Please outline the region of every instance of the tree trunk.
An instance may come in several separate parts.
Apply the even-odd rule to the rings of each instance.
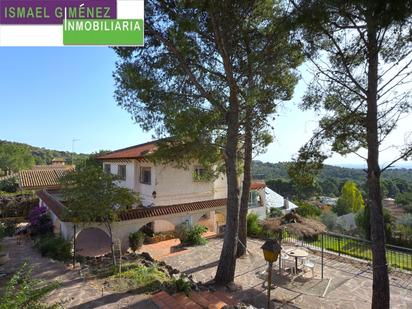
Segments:
[[[252,132],[251,115],[252,111],[250,107],[247,107],[246,111],[245,128],[244,153],[244,170],[241,200],[240,204],[239,217],[239,223],[238,236],[239,242],[237,248],[237,256],[238,258],[246,254],[247,248],[247,219],[249,199],[250,192],[251,178],[252,145]]]
[[[378,48],[376,27],[374,23],[373,16],[369,15],[367,19],[368,55],[368,83],[367,106],[367,135],[368,157],[367,161],[368,167],[368,201],[370,209],[370,219],[373,262],[373,284],[372,309],[389,308],[390,300],[390,295],[387,263],[386,259],[384,223],[380,183],[380,176],[381,172],[379,164],[378,115],[377,99],[378,61]]]
[[[227,116],[227,122],[228,126],[227,131],[227,139],[225,153],[225,158],[228,190],[227,203],[226,225],[225,229],[223,245],[215,278],[215,283],[220,284],[226,284],[234,281],[235,270],[236,266],[236,256],[237,240],[239,213],[239,187],[237,173],[237,155],[238,137],[239,117],[238,113],[239,109],[237,98],[235,93],[231,93],[229,112]]]
[[[226,122],[227,126],[225,152],[224,156],[226,165],[227,187],[227,205],[226,224],[224,236],[224,240],[215,278],[216,284],[226,284],[234,281],[235,270],[236,266],[236,257],[239,216],[239,188],[237,167],[238,159],[237,153],[239,126],[239,112],[238,89],[236,80],[234,77],[230,53],[228,47],[226,33],[222,28],[222,22],[219,11],[215,11],[217,7],[212,7],[210,13],[211,21],[215,36],[216,46],[222,58],[224,69],[227,77],[230,94],[228,110],[226,114]]]
[[[110,222],[105,221],[107,222],[105,222],[107,229],[108,229],[111,243],[111,247],[112,261],[113,266],[116,266],[116,260],[114,247],[113,236],[111,227]]]

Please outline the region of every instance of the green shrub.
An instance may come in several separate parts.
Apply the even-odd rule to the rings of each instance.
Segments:
[[[182,242],[180,243],[184,243],[187,237],[187,235],[189,228],[188,224],[184,223],[181,223],[175,227],[175,231],[176,237]]]
[[[185,279],[181,277],[178,279],[173,279],[173,283],[175,286],[177,292],[183,292],[188,297],[191,291],[191,284],[189,280],[185,280]]]
[[[178,225],[176,228],[176,238],[177,236],[180,240],[182,244],[183,243],[190,245],[203,245],[207,243],[207,240],[201,235],[204,233],[208,230],[207,227],[200,225],[196,225],[192,227],[190,227],[186,224],[185,223]]]
[[[71,242],[64,240],[63,238],[51,236],[44,236],[39,238],[35,245],[38,249],[42,255],[59,261],[67,261],[71,259],[72,255],[72,246]]]
[[[185,242],[191,245],[204,245],[208,242],[207,241],[202,235],[202,234],[208,231],[207,227],[200,225],[195,225],[189,229],[186,236],[186,240]]]
[[[14,177],[0,181],[0,191],[1,191],[9,193],[15,193],[17,190],[19,186],[16,178]]]
[[[143,232],[139,231],[135,232],[133,232],[129,234],[129,245],[133,252],[141,248],[143,244],[145,238],[145,234]]]
[[[333,212],[325,212],[321,214],[320,219],[321,220],[323,224],[325,224],[327,228],[329,231],[333,231],[337,223],[337,214]]]
[[[295,203],[299,206],[296,210],[298,214],[304,217],[317,217],[321,215],[321,210],[316,206],[303,201],[296,201]]]
[[[273,218],[278,217],[282,217],[283,215],[283,213],[281,209],[273,207],[271,207],[268,214],[268,217]]]
[[[140,292],[146,292],[158,290],[162,284],[170,279],[167,274],[158,269],[156,266],[147,267],[143,265],[137,265],[134,267],[132,267],[125,271],[117,274],[108,279],[116,289],[120,291],[133,290],[139,289]]]
[[[0,309],[35,309],[58,308],[55,306],[48,306],[41,303],[41,299],[49,293],[57,288],[59,284],[56,282],[46,283],[37,279],[34,279],[32,275],[32,269],[25,262],[13,276],[7,284],[3,295],[0,299]]]
[[[10,237],[14,236],[15,233],[17,228],[17,222],[13,220],[6,220],[2,222],[0,222],[1,227],[2,225],[3,235],[5,237]]]
[[[258,236],[262,235],[263,229],[263,228],[259,221],[257,214],[253,213],[249,213],[247,217],[247,235],[250,236],[258,237]]]

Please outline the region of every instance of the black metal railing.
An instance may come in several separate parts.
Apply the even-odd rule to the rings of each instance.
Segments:
[[[370,261],[372,260],[371,242],[367,240],[355,237],[339,234],[327,232],[320,235],[312,239],[298,238],[292,235],[288,235],[285,239],[287,241],[298,243],[302,245],[316,250],[323,249],[326,251],[333,252],[341,256],[347,256]],[[387,262],[390,267],[399,269],[412,270],[412,249],[393,245],[386,245],[386,252]]]

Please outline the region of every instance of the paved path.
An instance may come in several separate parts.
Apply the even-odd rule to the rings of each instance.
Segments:
[[[103,291],[103,296],[101,289],[93,285],[93,281],[86,282],[79,276],[79,272],[71,270],[63,264],[41,256],[36,250],[32,248],[32,241],[27,241],[21,245],[17,245],[14,238],[5,238],[3,242],[5,250],[9,251],[11,260],[6,264],[0,267],[0,273],[7,273],[7,277],[0,279],[0,287],[3,287],[10,277],[20,266],[26,259],[33,268],[33,275],[37,278],[45,280],[57,280],[61,282],[61,286],[50,294],[46,301],[51,304],[56,303],[61,303],[64,308],[74,308],[78,309],[99,308],[105,309],[118,308],[157,309],[157,308],[149,299],[151,295],[142,294],[120,293],[110,293]]]
[[[333,261],[326,260],[324,271],[324,280],[320,280],[320,264],[315,265],[315,279],[311,280],[306,279],[298,280],[295,285],[304,284],[304,288],[308,288],[308,283],[316,282],[308,294],[298,288],[290,289],[290,284],[284,286],[289,289],[278,287],[272,292],[272,298],[283,308],[344,308],[369,309],[371,305],[371,294],[372,282],[365,263],[363,268],[352,264],[344,263],[340,268],[333,267]],[[249,254],[237,262],[235,282],[242,286],[243,290],[235,294],[236,298],[260,307],[266,306],[266,286],[264,281],[265,277],[260,275],[267,267],[260,248],[262,241],[256,240],[249,240],[248,245]],[[206,246],[190,247],[187,253],[166,257],[165,262],[178,269],[192,275],[195,280],[205,282],[211,280],[215,274],[222,245],[222,239],[211,239]],[[391,286],[391,308],[412,308],[412,294],[411,290],[394,286]],[[321,297],[328,284],[329,284],[325,297]],[[310,255],[313,260],[318,261],[317,257]],[[348,271],[345,271],[345,264]]]

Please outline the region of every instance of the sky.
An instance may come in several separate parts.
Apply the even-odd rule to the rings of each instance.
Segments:
[[[100,150],[113,150],[145,142],[152,139],[152,134],[144,131],[133,121],[128,113],[117,106],[113,96],[114,84],[112,73],[115,68],[116,56],[113,50],[104,47],[7,48],[3,47],[0,50],[0,139],[21,142],[36,146],[52,149],[89,153]],[[296,88],[293,100],[285,103],[279,110],[279,114],[272,124],[274,128],[275,142],[268,147],[267,152],[254,158],[267,162],[289,161],[310,137],[317,124],[317,117],[313,112],[299,111],[298,104],[310,79],[309,75],[302,69],[302,79]],[[402,143],[406,131],[410,133],[412,117],[401,120],[399,128],[390,139],[391,143]],[[362,160],[353,155],[345,158],[335,155],[326,161],[329,164],[349,166],[363,164]],[[381,155],[383,162],[388,162],[395,154],[390,150]]]

